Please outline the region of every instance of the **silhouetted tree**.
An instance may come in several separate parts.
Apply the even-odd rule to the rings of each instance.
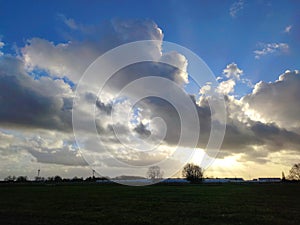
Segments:
[[[153,166],[149,167],[147,174],[147,176],[148,178],[153,180],[157,179],[161,179],[163,176],[163,172],[161,171],[159,166]]]
[[[60,176],[56,175],[55,177],[48,177],[47,180],[49,182],[62,182],[63,180]]]
[[[300,180],[300,163],[296,164],[295,163],[289,172],[289,174],[288,179],[293,180]]]
[[[16,177],[14,176],[9,176],[5,178],[4,181],[7,182],[12,182],[16,181]]]
[[[182,173],[183,177],[185,177],[188,181],[195,182],[199,182],[203,180],[204,172],[202,168],[200,166],[192,164],[193,163],[187,163],[183,169]]]
[[[97,180],[96,179],[92,177],[88,177],[83,181],[90,182]]]
[[[74,182],[82,182],[83,180],[82,176],[81,178],[78,178],[76,175],[74,178],[73,177],[71,181]]]
[[[27,176],[19,176],[18,178],[17,176],[16,182],[27,182],[28,181]]]
[[[53,182],[54,181],[54,177],[48,177],[47,180],[49,182]]]
[[[54,178],[54,181],[57,182],[62,182],[63,179],[59,176],[57,174]]]

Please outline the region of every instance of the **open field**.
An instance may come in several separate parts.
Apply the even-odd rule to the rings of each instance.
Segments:
[[[293,224],[300,224],[300,184],[234,184],[212,185],[158,185],[146,187],[133,187],[110,184],[105,185],[91,184],[31,185],[10,184],[12,185],[0,185],[0,224],[30,224],[34,225],[41,224],[52,224],[89,225],[94,224],[151,225],[175,224],[182,225],[217,224],[280,224],[284,225]]]

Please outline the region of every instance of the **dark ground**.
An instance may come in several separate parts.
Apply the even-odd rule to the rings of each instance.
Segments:
[[[300,184],[234,184],[212,185],[159,185],[144,187],[133,187],[110,184],[75,184],[43,185],[29,184],[25,185],[19,184],[0,184],[0,225],[19,224],[30,224],[34,225],[43,224],[57,225],[61,224],[84,225],[100,224],[129,225],[162,225],[166,224],[174,225],[227,224],[233,225],[238,224],[273,224],[287,225],[291,224],[300,225]]]

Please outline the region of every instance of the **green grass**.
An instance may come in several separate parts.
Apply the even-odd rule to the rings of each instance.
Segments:
[[[300,224],[300,184],[235,184],[213,185],[180,185],[176,186],[166,185],[160,185],[144,187],[133,187],[109,184],[105,185],[90,184],[38,185],[15,185],[0,185],[0,224],[6,225],[13,224],[30,224],[34,225],[43,224],[60,225],[58,224],[87,225],[97,224],[114,225],[159,225],[169,224],[174,225],[227,224],[233,225],[238,224],[278,224],[283,225]]]

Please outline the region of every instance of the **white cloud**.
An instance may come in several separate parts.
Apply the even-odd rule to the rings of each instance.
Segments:
[[[235,18],[240,11],[244,8],[244,0],[239,0],[235,2],[231,5],[231,6],[229,10],[229,13],[232,18]]]
[[[3,42],[0,40],[0,56],[4,56],[2,55],[4,54],[1,50],[5,45],[4,42]]]
[[[243,74],[243,70],[242,70],[238,68],[237,64],[233,63],[230,64],[229,63],[223,71],[223,74],[228,78],[232,78],[236,80],[240,80],[240,76]]]
[[[286,27],[285,26],[284,33],[290,33],[291,30],[293,26],[292,25],[290,25]]]
[[[286,43],[259,43],[260,49],[254,51],[255,57],[256,59],[260,59],[263,55],[264,56],[271,54],[279,53],[284,53],[288,51],[289,49],[289,45]]]
[[[199,92],[201,95],[205,95],[207,92],[208,94],[211,89],[211,83],[206,83],[205,85],[200,88]]]
[[[174,52],[168,52],[162,55],[161,59],[160,61],[164,63],[175,65],[177,65],[177,66],[179,69],[178,73],[175,75],[174,80],[179,84],[187,84],[188,82],[188,78],[187,67],[188,63],[186,57],[178,53],[173,51]]]
[[[274,82],[267,83],[262,81],[257,83],[254,88],[251,94],[247,95],[243,98],[243,102],[249,104],[250,109],[255,110],[266,122],[271,123],[275,123],[279,126],[283,128],[292,130],[296,130],[300,128],[300,98],[299,94],[300,80],[300,75],[299,71],[288,71],[280,75],[278,80]]]
[[[64,14],[58,14],[58,17],[71,29],[76,30],[80,27],[79,26],[75,21],[75,20],[71,18],[67,18]]]
[[[226,95],[227,95],[234,92],[234,87],[236,84],[236,82],[234,80],[230,79],[229,80],[223,81],[220,83],[217,89],[218,92],[223,94]]]
[[[99,54],[99,46],[92,43],[86,42],[88,43],[71,42],[56,44],[44,39],[34,38],[29,40],[26,46],[22,49],[22,53],[24,60],[26,66],[29,71],[36,69],[36,68],[45,70],[52,75],[62,77],[66,76],[73,81],[77,81],[83,73],[87,67]]]
[[[69,42],[55,44],[48,40],[36,38],[31,39],[22,50],[23,62],[16,58],[4,56],[0,68],[0,124],[14,131],[10,133],[0,132],[0,159],[1,171],[6,164],[1,162],[27,162],[40,163],[52,169],[56,163],[67,170],[67,165],[74,171],[79,168],[84,168],[86,164],[75,149],[75,141],[70,131],[72,127],[70,110],[72,106],[73,89],[61,79],[54,79],[53,76],[61,77],[66,76],[76,83],[87,66],[98,56],[109,49],[126,42],[143,39],[153,39],[162,41],[163,34],[156,24],[150,21],[115,21],[109,25],[112,31],[103,30],[103,33],[108,32],[108,36],[101,36],[100,40],[91,39],[80,41],[73,40]],[[96,107],[96,123],[99,135],[105,146],[99,154],[103,168],[121,171],[109,166],[115,165],[106,151],[112,154],[121,161],[134,165],[141,165],[150,164],[169,156],[180,138],[180,117],[173,106],[160,99],[150,98],[145,99],[138,104],[139,112],[129,114],[136,120],[133,124],[126,117],[131,108],[130,97],[144,90],[147,85],[139,87],[131,92],[126,101],[116,101],[114,109],[117,120],[112,122],[111,115],[114,94],[134,80],[140,78],[145,71],[151,74],[160,74],[182,86],[188,82],[187,69],[188,62],[184,56],[175,52],[162,53],[160,44],[154,51],[162,62],[172,62],[178,65],[178,69],[156,64],[141,64],[122,69],[112,77],[103,90],[107,92],[106,102],[99,98]],[[220,157],[230,156],[240,154],[244,155],[243,160],[255,161],[261,163],[268,161],[269,154],[288,150],[295,153],[300,146],[300,134],[299,71],[286,71],[276,82],[270,83],[260,82],[256,84],[252,93],[239,100],[232,95],[237,82],[250,82],[242,77],[243,71],[234,63],[230,63],[223,71],[223,77],[217,90],[224,94],[227,105],[228,123]],[[161,148],[156,153],[136,152],[120,143],[116,137],[113,126],[120,130],[120,134],[126,144],[137,145],[134,138],[149,134],[160,137],[163,123],[155,123],[150,120],[157,117],[162,118],[166,124],[167,128]],[[209,83],[200,89],[201,98],[198,102],[194,97],[190,96],[199,116],[201,131],[198,147],[205,148],[210,133],[211,117],[211,111],[205,93],[209,92],[212,87]],[[256,54],[260,56],[273,53],[288,48],[282,43],[276,44],[263,44],[262,50],[257,50]],[[91,140],[86,143],[91,155],[98,151],[93,134],[86,134]],[[40,70],[44,70],[52,76],[33,79],[31,75]],[[87,105],[97,100],[97,93],[86,92]],[[92,113],[86,105],[80,105],[83,114],[88,116]],[[66,19],[71,29],[77,29],[79,25],[72,20]],[[187,102],[179,101],[178,105],[185,107]],[[16,130],[22,130],[21,134],[13,135]],[[173,90],[167,89],[168,94],[173,95]],[[195,132],[186,130],[188,136]],[[58,171],[57,166],[56,168],[48,171]],[[14,109],[18,104],[18,110]]]
[[[129,42],[140,40],[155,40],[162,41],[163,35],[161,30],[153,21],[147,20],[115,20],[107,23],[106,27],[101,27],[100,31],[96,30],[88,35],[84,36],[87,37],[82,41],[74,40],[64,43],[53,44],[53,42],[39,38],[33,38],[29,40],[24,48],[22,48],[22,55],[28,70],[33,70],[36,68],[46,71],[52,75],[62,77],[66,76],[74,82],[76,83],[80,78],[88,66],[98,57],[107,51],[122,44]],[[161,46],[159,45],[155,50],[160,56]],[[99,35],[99,38],[94,38]]]

